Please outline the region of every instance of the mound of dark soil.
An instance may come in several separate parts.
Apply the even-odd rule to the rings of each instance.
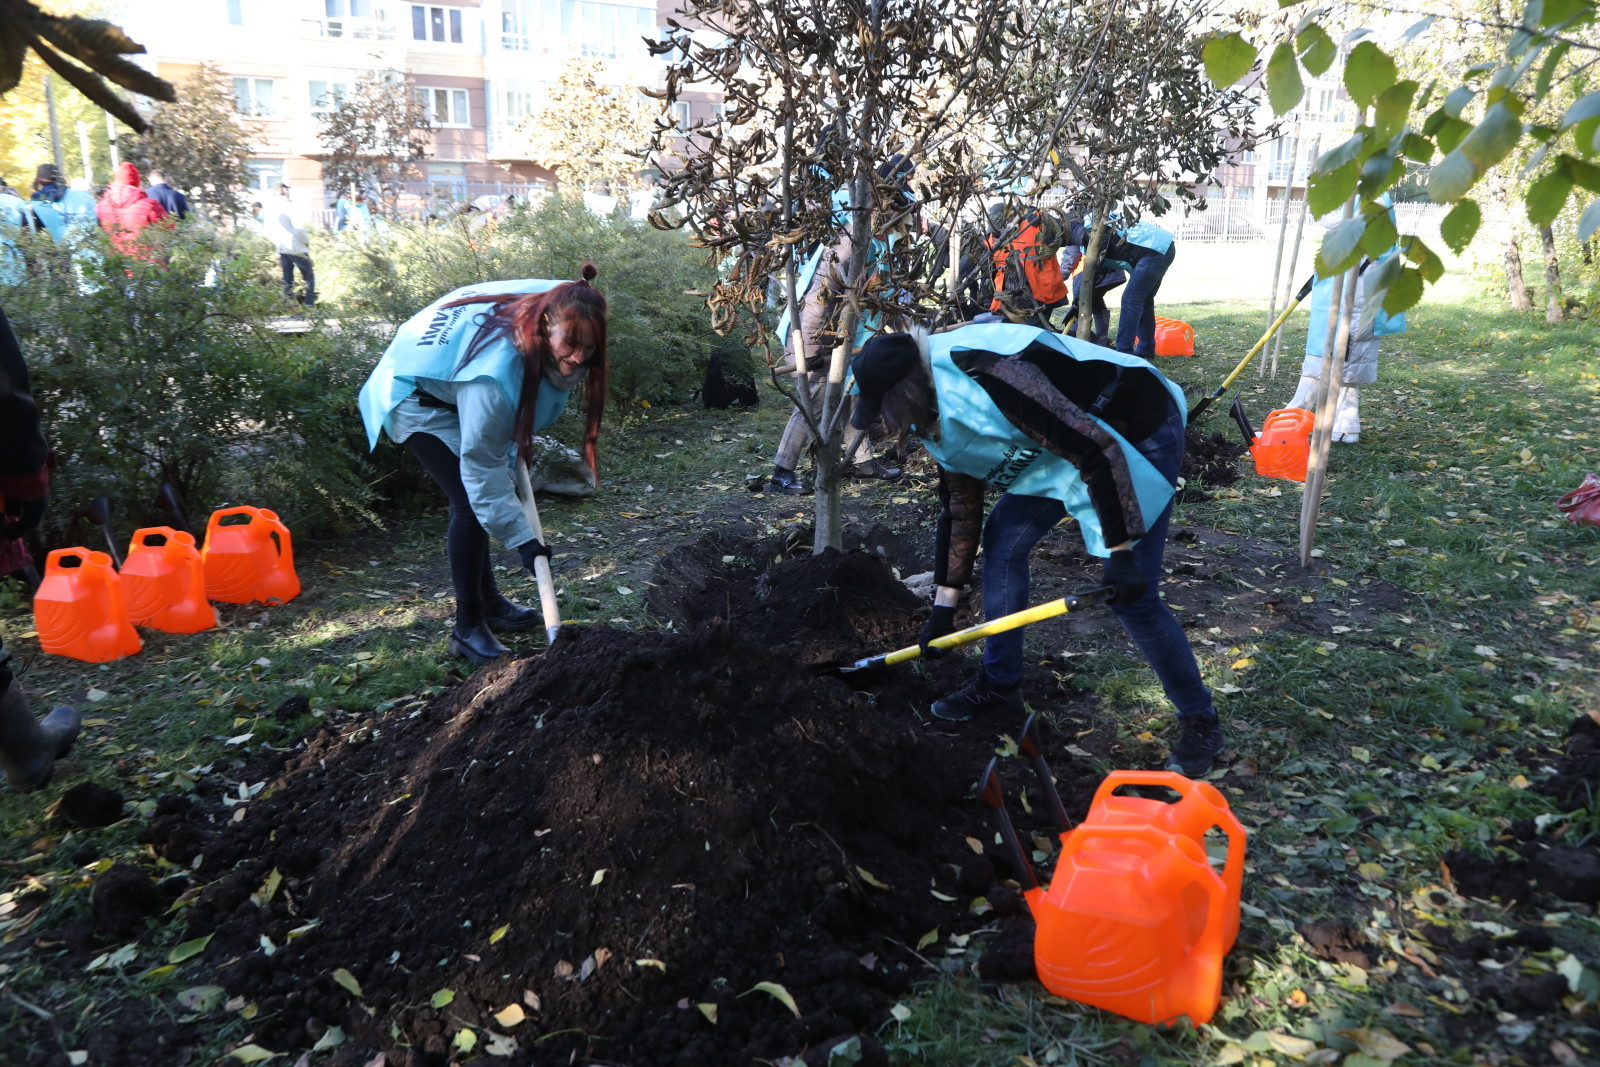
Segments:
[[[1235,437],[1219,432],[1206,433],[1198,424],[1186,427],[1185,448],[1180,474],[1185,481],[1185,488],[1179,496],[1185,500],[1192,499],[1192,492],[1200,487],[1224,487],[1234,484],[1241,476],[1238,460],[1247,451],[1241,441]]]
[[[755,542],[727,537],[690,543],[672,551],[657,566],[646,602],[653,614],[686,627],[718,618],[726,621],[743,635],[780,649],[805,665],[835,664],[902,646],[917,635],[928,606],[903,586],[883,553],[882,538],[875,540],[867,534],[864,551],[785,556],[795,550],[778,539]]]
[[[271,1049],[303,1047],[334,1025],[371,1050],[408,1046],[398,1063],[443,1065],[463,1029],[472,1029],[480,1052],[498,1033],[519,1043],[508,1064],[743,1065],[830,1046],[834,1038],[879,1027],[924,961],[910,949],[934,929],[941,934],[921,955],[940,955],[950,934],[979,925],[968,909],[979,894],[1005,899],[1002,858],[975,856],[966,839],[992,840],[970,791],[995,731],[937,735],[722,624],[687,636],[570,627],[547,653],[491,666],[428,705],[313,738],[227,836],[208,847],[202,871],[232,873],[209,886],[190,909],[190,935],[217,934],[206,953],[229,992],[259,1004],[255,1041]],[[875,604],[846,589],[845,574],[895,603],[888,567],[867,556],[797,560],[770,573],[767,599],[860,633]],[[1096,783],[1064,783],[1069,808],[1082,812]],[[1058,738],[1051,758],[1067,763]]]

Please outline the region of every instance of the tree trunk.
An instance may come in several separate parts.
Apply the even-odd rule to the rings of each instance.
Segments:
[[[1511,310],[1523,311],[1531,310],[1532,304],[1523,275],[1519,241],[1513,225],[1509,233],[1504,254],[1504,268]]]
[[[1546,322],[1552,324],[1559,323],[1565,320],[1564,298],[1562,290],[1558,257],[1552,229],[1549,225],[1540,226],[1540,235],[1544,256],[1546,291]]]

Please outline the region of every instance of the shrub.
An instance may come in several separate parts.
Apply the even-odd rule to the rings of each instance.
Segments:
[[[513,278],[575,278],[583,261],[594,261],[600,272],[595,284],[608,298],[612,393],[619,404],[643,400],[653,404],[685,400],[699,387],[712,345],[725,343],[709,330],[703,298],[686,293],[708,288],[713,279],[704,251],[690,247],[681,232],[664,232],[623,216],[597,217],[578,198],[552,196],[535,210],[516,210],[505,217],[461,216],[439,225],[395,224],[365,238],[346,232],[320,239],[315,252],[321,290],[349,311],[397,324],[453,289],[476,282]]]
[[[112,496],[123,524],[160,524],[169,520],[152,503],[162,482],[170,482],[184,497],[191,522],[202,523],[210,509],[234,502],[269,507],[306,532],[360,516],[369,519],[371,469],[355,406],[356,392],[382,346],[377,330],[352,321],[330,331],[313,322],[303,334],[279,332],[272,323],[289,313],[275,283],[263,281],[260,268],[272,250],[257,238],[192,224],[174,230],[146,229],[153,262],[112,256],[98,230],[85,236],[75,251],[21,235],[30,268],[24,277],[0,283],[0,296],[30,366],[47,436],[58,458],[45,538],[61,544],[77,508],[93,496]]]

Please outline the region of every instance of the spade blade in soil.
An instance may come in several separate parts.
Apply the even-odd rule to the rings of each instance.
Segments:
[[[111,528],[111,517],[112,511],[109,499],[105,497],[93,498],[80,513],[90,521],[100,526],[107,542],[109,552],[117,568],[121,568],[123,560]]]
[[[989,809],[1015,868],[1018,881],[1025,891],[1038,888],[1039,884],[1006,810],[1003,790],[997,770],[998,757],[991,759],[979,782],[978,791],[981,802]]]
[[[155,502],[157,507],[171,516],[175,527],[181,531],[193,534],[194,532],[184,513],[181,500],[175,488],[169,483],[163,483],[158,491]]]
[[[1018,752],[1029,761],[1036,777],[1050,814],[1060,833],[1065,834],[1072,829],[1072,824],[1066,812],[1040,744],[1038,714],[1030,714],[1018,743]]]

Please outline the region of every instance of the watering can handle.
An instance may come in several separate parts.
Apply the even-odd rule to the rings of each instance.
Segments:
[[[1137,785],[1166,787],[1186,797],[1196,791],[1194,781],[1177,772],[1163,771],[1120,770],[1111,772],[1102,782],[1095,794],[1090,806],[1091,812],[1120,787],[1126,785]]]
[[[220,527],[220,519],[237,515],[249,515],[254,519],[259,518],[259,509],[248,505],[242,505],[231,508],[221,509],[213,512],[208,521],[208,530]]]

